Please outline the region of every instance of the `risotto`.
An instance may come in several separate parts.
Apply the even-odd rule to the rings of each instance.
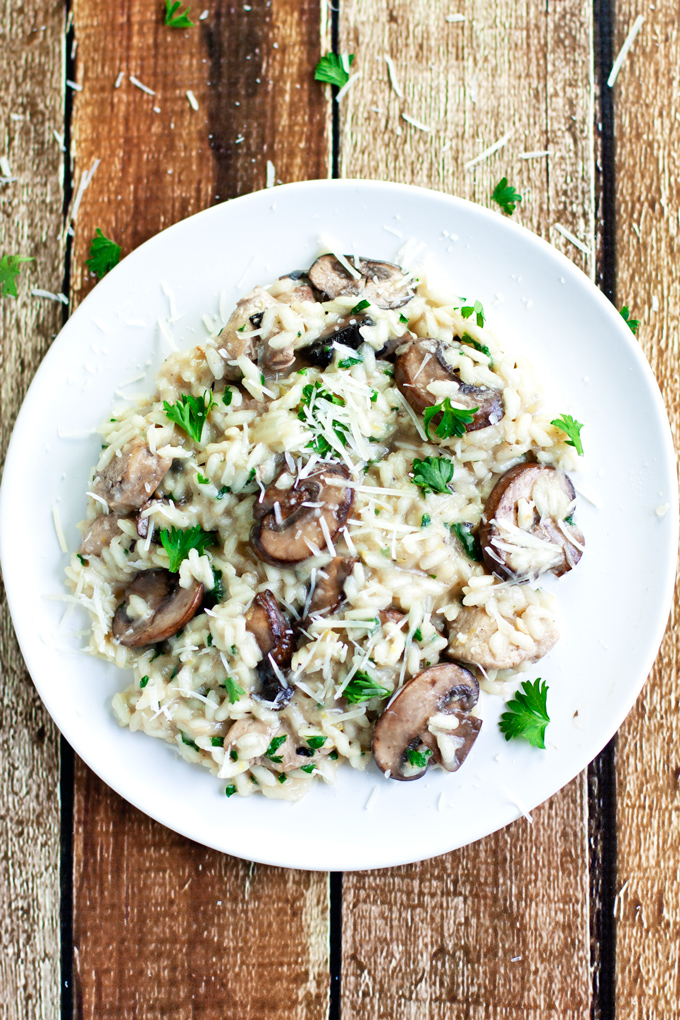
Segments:
[[[326,253],[308,271],[292,273],[245,295],[218,336],[166,359],[157,377],[157,393],[110,415],[101,427],[102,451],[91,477],[81,547],[66,570],[71,592],[92,616],[88,651],[132,672],[133,682],[112,700],[120,724],[171,743],[185,760],[207,767],[224,784],[226,793],[298,800],[318,778],[331,783],[340,764],[363,770],[372,758],[388,779],[418,779],[431,767],[455,772],[471,752],[481,726],[479,687],[498,695],[505,681],[548,652],[559,637],[552,596],[540,587],[541,574],[563,574],[578,563],[585,541],[574,520],[575,494],[567,472],[576,466],[577,446],[552,418],[528,363],[504,351],[486,325],[482,304],[442,292],[422,275],[379,261]]]

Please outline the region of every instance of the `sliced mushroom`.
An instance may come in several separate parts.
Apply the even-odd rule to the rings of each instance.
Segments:
[[[153,506],[166,505],[170,505],[170,499],[164,498],[159,499],[150,500],[141,507],[136,515],[136,528],[138,536],[143,539],[147,539],[150,531],[153,537],[154,531],[154,521],[150,515],[144,516],[144,512]]]
[[[379,612],[379,617],[380,621],[383,626],[388,623],[392,623],[396,625],[401,624],[406,615],[396,609],[388,608]]]
[[[321,294],[323,300],[331,300],[341,296],[351,295],[367,300],[384,309],[393,309],[401,307],[413,298],[414,292],[411,278],[404,273],[401,268],[390,263],[351,256],[344,257],[360,276],[357,280],[333,254],[326,254],[317,259],[309,269],[309,278],[312,284]]]
[[[122,533],[117,523],[123,515],[115,513],[97,515],[91,523],[81,542],[80,553],[85,556],[100,556],[103,550],[108,547],[113,539]]]
[[[125,646],[136,647],[153,644],[167,639],[175,634],[193,618],[200,607],[204,592],[203,585],[194,581],[189,588],[179,587],[179,574],[173,574],[163,568],[141,572],[126,589],[124,598],[115,612],[112,629],[114,638]]]
[[[290,304],[305,301],[309,301],[313,302],[317,300],[315,292],[312,286],[307,272],[303,270],[295,270],[279,278],[280,282],[287,285],[285,290],[281,290],[277,295],[277,300]]]
[[[333,361],[334,344],[338,343],[355,350],[365,341],[360,331],[363,326],[374,326],[376,322],[368,315],[355,315],[340,318],[337,322],[325,329],[315,341],[297,351],[298,356],[311,365],[325,368]]]
[[[256,502],[253,508],[255,523],[251,532],[251,543],[257,556],[271,565],[294,565],[325,549],[326,537],[321,523],[322,519],[332,540],[348,517],[353,503],[354,491],[346,483],[351,475],[344,465],[332,464],[321,467],[308,477],[297,481],[291,489],[278,488],[275,480],[265,491],[262,502]]]
[[[385,709],[375,725],[372,746],[375,762],[388,778],[407,780],[421,778],[432,761],[440,764],[448,771],[455,771],[463,764],[481,728],[482,720],[469,714],[477,702],[479,694],[478,682],[468,670],[458,664],[446,663],[433,666],[419,673],[407,682]],[[415,761],[409,762],[409,751]]]
[[[235,382],[241,378],[241,371],[235,366],[227,364],[243,355],[253,359],[255,355],[252,337],[245,335],[253,329],[259,328],[261,317],[256,326],[253,321],[258,314],[278,303],[264,288],[257,286],[239,301],[228,322],[215,341],[216,350],[225,362],[224,378]]]
[[[441,398],[434,395],[428,388],[434,382],[454,383],[456,389],[450,399],[463,408],[478,408],[471,423],[466,426],[466,431],[478,430],[498,423],[503,416],[502,394],[500,390],[463,383],[445,359],[445,345],[430,337],[411,342],[395,359],[395,383],[411,406],[420,415],[429,407],[441,402]],[[434,434],[437,421],[436,417],[430,432]]]
[[[172,459],[162,457],[151,452],[144,439],[138,438],[125,445],[119,456],[114,455],[101,473],[95,480],[91,490],[93,494],[104,499],[110,508],[122,510],[138,509],[144,505],[160,484],[171,466]]]
[[[479,534],[484,560],[489,569],[503,579],[535,577],[549,570],[559,577],[576,566],[583,553],[585,540],[581,530],[571,522],[575,500],[575,490],[569,477],[551,466],[525,463],[512,468],[499,479],[487,500]]]
[[[308,611],[309,616],[324,612],[333,612],[341,603],[344,599],[344,583],[351,574],[357,559],[337,556],[332,559],[317,576],[316,583]]]
[[[498,620],[488,615],[483,608],[469,607],[462,610],[449,626],[449,654],[455,659],[487,669],[513,669],[525,662],[535,662],[549,652],[560,637],[554,617],[541,620],[543,633],[536,638],[526,631],[515,631],[515,635],[520,644],[508,639],[508,634],[500,630]],[[506,621],[511,628],[512,621]]]
[[[262,653],[262,659],[258,665],[258,671],[262,685],[260,695],[261,699],[274,705],[277,710],[283,708],[290,701],[294,690],[286,683],[282,681],[283,671],[288,669],[295,646],[294,634],[273,593],[268,589],[256,595],[246,615],[246,629],[253,634]]]

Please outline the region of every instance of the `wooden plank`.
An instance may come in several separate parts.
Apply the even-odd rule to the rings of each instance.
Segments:
[[[167,225],[216,201],[264,187],[268,158],[282,181],[327,175],[326,96],[312,78],[322,32],[319,5],[311,0],[272,0],[271,5],[211,4],[209,17],[186,32],[162,27],[158,6],[137,0],[103,6],[95,0],[75,0],[73,7],[78,50],[78,83],[74,116],[76,173],[102,160],[82,203],[75,236],[74,279],[78,297],[92,285],[82,267],[96,225],[129,250]],[[328,997],[328,877],[249,865],[197,846],[156,824],[122,801],[77,761],[75,811],[75,938],[78,985],[77,1015],[88,1020],[170,1018],[236,1016],[243,1020],[318,1018],[326,1013]],[[129,82],[129,74],[156,92],[152,97]],[[185,94],[191,89],[200,109],[194,111]],[[113,87],[121,71],[121,88]]]
[[[24,268],[18,282],[19,298],[0,298],[0,337],[2,369],[0,376],[0,448],[3,458],[16,415],[37,366],[62,322],[61,305],[29,295],[36,286],[53,292],[62,290],[63,262],[57,237],[62,221],[62,155],[52,131],[63,132],[62,8],[45,0],[10,0],[3,11],[3,44],[0,48],[0,104],[3,114],[0,156],[7,156],[14,181],[0,185],[0,254],[20,254],[37,259]],[[60,995],[59,944],[59,750],[57,734],[28,676],[12,630],[3,589],[0,598],[0,758],[4,764],[0,778],[0,915],[4,919],[0,939],[0,1015],[4,1020],[21,1020],[58,1016]]]
[[[556,232],[553,225],[560,222],[594,252],[592,43],[589,5],[573,0],[547,8],[543,2],[453,5],[423,0],[374,0],[370,5],[354,0],[341,8],[340,49],[357,54],[354,68],[363,75],[342,101],[343,126],[341,160],[342,175],[398,180],[451,192],[488,205],[493,185],[505,174],[518,190],[530,189],[516,219],[552,241],[592,276],[593,262]],[[343,1017],[353,1020],[432,1020],[586,1018],[590,1010],[587,823],[585,779],[583,775],[535,813],[533,827],[522,820],[471,847],[433,861],[370,875],[346,875],[343,884]],[[463,165],[510,131],[514,132],[504,148],[468,173]],[[403,99],[390,88],[384,56],[393,57]],[[519,153],[547,149],[555,154],[549,159],[519,160]],[[465,23],[446,22],[451,10],[466,14]],[[404,113],[433,130],[422,131],[402,119]]]
[[[677,444],[680,436],[680,400],[678,392],[678,330],[680,322],[680,266],[678,262],[678,209],[680,205],[680,184],[678,180],[680,100],[677,88],[677,69],[680,58],[677,5],[667,0],[660,0],[648,8],[625,0],[616,6],[616,24],[613,50],[616,55],[638,13],[647,18],[615,85],[617,232],[617,306],[627,304],[641,322],[638,337],[659,381]],[[677,598],[657,663],[638,702],[619,733],[616,757],[617,805],[617,895],[616,978],[617,1018],[679,1018],[680,1014],[680,892],[677,879],[680,866],[679,781],[678,663],[680,642]]]

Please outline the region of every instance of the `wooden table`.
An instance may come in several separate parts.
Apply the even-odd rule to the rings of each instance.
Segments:
[[[34,370],[69,310],[65,305],[31,295],[32,287],[67,295],[72,309],[93,285],[83,265],[96,226],[130,250],[172,223],[214,203],[264,187],[269,159],[280,182],[331,176],[389,179],[427,186],[489,205],[492,186],[504,174],[526,197],[514,218],[553,243],[641,321],[639,335],[677,428],[680,193],[680,48],[677,1],[554,0],[286,0],[206,0],[208,15],[186,31],[163,27],[162,0],[6,0],[3,9],[0,75],[3,133],[0,148],[17,180],[0,186],[0,252],[33,255],[36,261],[23,271],[19,299],[2,299],[2,450]],[[466,849],[423,863],[385,871],[331,876],[256,866],[205,849],[157,825],[109,791],[60,741],[28,678],[5,610],[2,617],[0,908],[0,1016],[5,1020],[121,1020],[323,1020],[568,1020],[587,1017],[647,1020],[680,1016],[678,643],[671,625],[650,682],[615,740],[585,773],[533,814]],[[353,53],[361,77],[338,105],[312,74],[320,54],[332,48]],[[647,18],[613,89],[605,84],[614,57],[638,13]],[[505,147],[467,171],[464,163],[512,131]],[[612,428],[635,428],[635,408],[623,408]],[[402,97],[389,85],[385,53],[393,58]],[[73,199],[95,162],[98,167],[75,212]],[[588,255],[555,230],[557,222],[579,239]],[[62,240],[66,209],[75,233]],[[552,155],[520,160],[519,153],[542,150]],[[432,128],[426,132],[406,122],[403,113]]]

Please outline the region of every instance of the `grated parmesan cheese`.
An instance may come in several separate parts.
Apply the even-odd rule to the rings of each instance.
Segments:
[[[464,169],[470,169],[477,164],[483,161],[498,151],[506,145],[514,133],[514,128],[499,139],[472,159],[464,164]]]
[[[192,90],[187,90],[186,95],[190,105],[195,111],[199,111],[199,105],[197,100]]]
[[[608,87],[613,87],[623,64],[633,44],[645,21],[645,16],[638,15],[630,30],[612,67],[607,83]]]

